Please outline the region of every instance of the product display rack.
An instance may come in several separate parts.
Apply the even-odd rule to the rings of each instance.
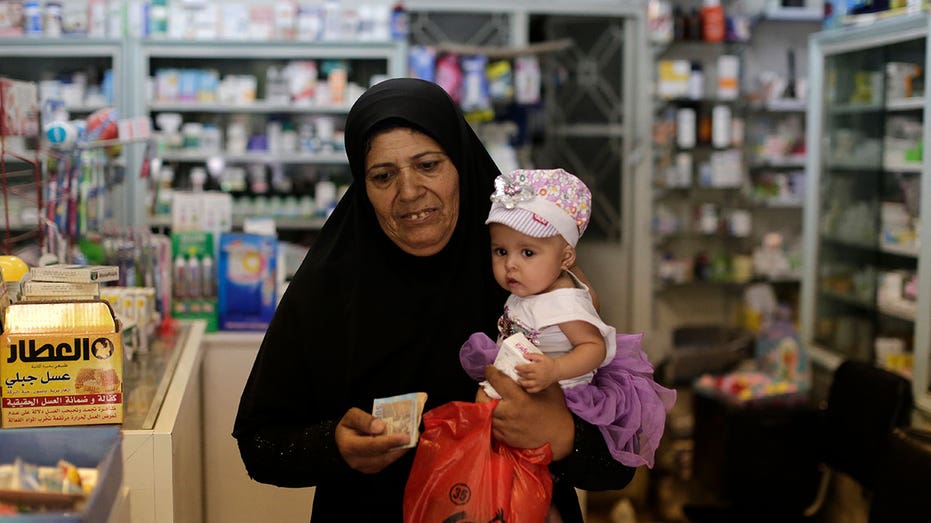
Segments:
[[[808,35],[820,27],[820,18],[813,9],[783,8],[766,10],[751,18],[750,37],[747,41],[704,42],[691,40],[673,41],[655,46],[656,59],[688,60],[703,65],[702,97],[695,99],[657,99],[657,123],[652,211],[654,218],[654,258],[652,322],[654,331],[667,340],[665,351],[671,350],[672,333],[679,327],[704,324],[731,326],[744,324],[743,292],[750,286],[761,282],[771,285],[779,301],[795,307],[801,282],[800,272],[803,190],[785,191],[786,181],[804,170],[804,149],[797,154],[767,155],[760,142],[774,132],[772,128],[787,119],[802,119],[798,134],[804,139],[805,100],[766,92],[761,78],[791,78],[786,62],[787,42],[804,42]],[[669,122],[669,109],[692,108],[697,115],[711,112],[714,105],[725,105],[737,127],[731,127],[731,143],[725,148],[699,142],[691,148],[678,147],[675,120]],[[730,150],[740,152],[740,179],[723,186],[709,185],[699,174],[699,164],[713,153]],[[718,100],[715,92],[719,77],[715,62],[724,53],[740,57],[738,99]],[[786,244],[784,259],[789,268],[768,273],[755,259],[769,232],[780,232]],[[675,169],[678,153],[691,154],[692,174],[688,183],[666,175],[663,170]],[[718,211],[703,224],[705,206]],[[804,46],[795,50],[795,58],[804,65]],[[783,188],[781,193],[766,189],[777,179]],[[694,261],[701,261],[702,275],[695,274]],[[802,175],[793,179],[801,186]],[[677,226],[668,221],[675,215]]]
[[[32,37],[0,38],[0,75],[36,82],[56,76],[63,72],[81,70],[89,67],[100,69],[100,73],[105,69],[112,69],[114,99],[112,105],[122,110],[126,110],[125,85],[124,65],[126,41],[115,39],[76,38],[71,39]],[[81,103],[65,106],[72,113],[88,113],[108,105],[104,103],[89,105]],[[91,79],[99,83],[101,78]]]
[[[318,103],[315,99],[302,103],[287,103],[267,100],[268,90],[265,73],[268,67],[280,68],[292,61],[313,61],[318,64],[328,60],[340,61],[348,66],[347,80],[366,89],[374,76],[393,77],[404,76],[406,72],[406,45],[401,42],[265,42],[144,40],[140,45],[144,67],[140,77],[152,79],[159,69],[172,68],[214,69],[219,76],[249,74],[256,78],[254,99],[245,101],[211,100],[166,100],[153,97],[145,101],[141,111],[158,121],[158,115],[164,113],[179,113],[185,122],[209,123],[219,128],[223,141],[218,149],[206,150],[196,148],[161,148],[157,156],[166,165],[171,166],[181,183],[175,182],[175,186],[184,189],[189,170],[219,159],[225,167],[238,166],[242,169],[277,170],[291,181],[299,179],[305,180],[304,187],[295,190],[308,195],[308,184],[321,179],[330,179],[337,183],[349,183],[348,163],[341,143],[328,149],[311,151],[307,150],[276,151],[267,149],[229,151],[226,146],[226,126],[235,118],[263,131],[267,120],[292,122],[322,116],[333,119],[336,128],[341,130],[353,100],[348,97],[340,103]],[[304,217],[275,217],[278,229],[315,231],[322,226],[323,218]],[[165,226],[166,217],[150,215],[144,219],[150,226]],[[236,193],[248,197],[248,190]]]
[[[819,33],[810,40],[811,97],[808,110],[808,143],[819,144],[808,153],[801,321],[803,341],[817,367],[831,370],[847,358],[869,361],[912,378],[916,407],[930,413],[929,366],[931,355],[931,221],[926,202],[931,201],[931,159],[919,152],[927,147],[931,124],[922,86],[909,93],[899,81],[902,64],[921,67],[925,79],[931,59],[928,52],[929,16],[922,13],[878,21],[867,27],[850,27]],[[908,129],[909,139],[902,139],[902,129]]]

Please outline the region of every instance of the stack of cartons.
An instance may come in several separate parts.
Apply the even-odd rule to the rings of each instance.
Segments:
[[[10,304],[4,312],[0,354],[0,427],[16,427],[123,423],[123,352],[120,325],[107,302],[100,300],[68,301],[35,301],[25,300]],[[51,266],[31,269],[29,283],[62,283],[60,296],[72,284],[89,284],[118,279],[118,269],[114,267]]]

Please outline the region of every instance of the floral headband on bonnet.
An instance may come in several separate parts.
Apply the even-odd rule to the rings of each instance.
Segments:
[[[492,205],[486,223],[501,223],[529,236],[540,238],[560,235],[574,248],[590,221],[592,196],[587,186],[575,176],[562,169],[519,169],[495,178],[495,191],[491,196]]]

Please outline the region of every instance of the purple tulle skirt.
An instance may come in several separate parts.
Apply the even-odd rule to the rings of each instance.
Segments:
[[[617,353],[613,360],[597,370],[591,383],[563,390],[568,408],[580,418],[599,428],[613,457],[623,464],[634,467],[644,465],[653,468],[654,455],[664,431],[666,416],[676,401],[676,391],[661,386],[653,380],[653,369],[641,347],[642,334],[617,334]],[[474,333],[460,349],[460,362],[469,376],[478,381],[484,380],[484,368],[493,362],[497,353],[496,343],[483,333]]]

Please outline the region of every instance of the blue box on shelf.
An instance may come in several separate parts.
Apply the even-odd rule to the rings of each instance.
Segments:
[[[54,466],[60,460],[65,460],[80,468],[97,468],[98,478],[96,486],[78,511],[58,512],[37,512],[3,517],[3,522],[34,523],[94,523],[107,521],[114,506],[122,484],[123,474],[123,462],[121,446],[121,433],[119,427],[55,427],[0,429],[0,463],[13,463],[17,457],[28,463],[45,466]]]
[[[218,266],[218,307],[219,329],[224,330],[253,331],[265,331],[277,307],[277,291],[276,280],[278,240],[273,236],[239,233],[225,233],[220,238]]]

